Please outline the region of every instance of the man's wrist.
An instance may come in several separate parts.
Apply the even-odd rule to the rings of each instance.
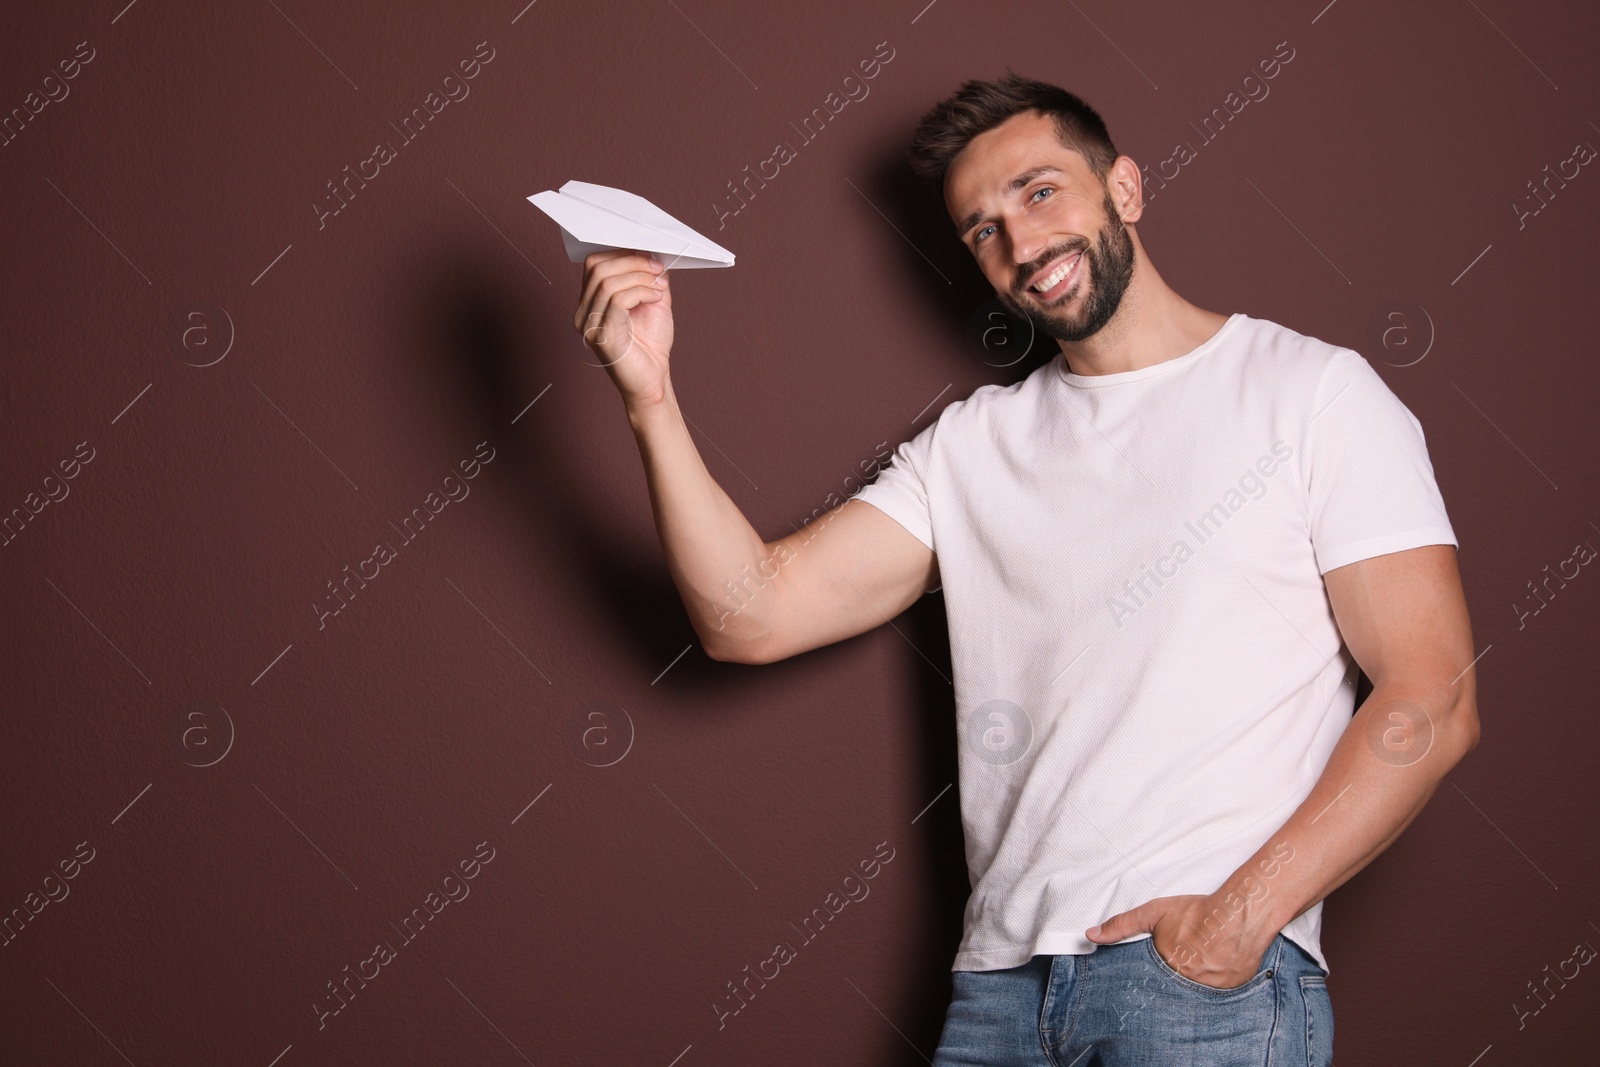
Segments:
[[[1270,899],[1253,900],[1238,888],[1227,883],[1207,898],[1206,917],[1202,922],[1203,936],[1211,945],[1247,945],[1253,953],[1263,952],[1285,924],[1278,922],[1276,910],[1271,907]],[[1203,946],[1200,955],[1206,953]]]
[[[1286,868],[1292,866],[1296,851],[1286,842],[1281,841],[1268,846],[1232,874],[1208,900],[1208,915],[1213,917],[1218,927],[1232,927],[1234,936],[1263,950],[1302,909],[1293,896],[1299,885]]]
[[[677,406],[675,396],[669,379],[663,379],[661,394],[650,399],[624,399],[624,405],[630,424],[636,433],[640,432],[664,419],[674,419],[677,414]]]

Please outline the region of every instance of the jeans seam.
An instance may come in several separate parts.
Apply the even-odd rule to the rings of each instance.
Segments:
[[[1316,990],[1326,991],[1326,974],[1317,973],[1300,977],[1298,984],[1301,1003],[1304,1014],[1304,1036],[1306,1051],[1306,1060],[1308,1067],[1316,1062],[1313,1051],[1316,1039],[1313,1022],[1312,1006],[1308,992]]]
[[[1264,1067],[1272,1067],[1273,1056],[1279,1029],[1284,1013],[1284,1002],[1290,994],[1290,987],[1299,983],[1289,983],[1283,969],[1283,945],[1286,940],[1281,933],[1276,936],[1270,967],[1275,994],[1273,998],[1274,1016],[1268,1035]]]
[[[1051,957],[1050,966],[1046,975],[1044,995],[1041,1000],[1040,1012],[1036,1027],[1041,1049],[1046,1060],[1053,1067],[1060,1067],[1051,1048],[1053,1032],[1046,1024],[1049,1019],[1056,987],[1056,969],[1061,956],[1054,953]]]

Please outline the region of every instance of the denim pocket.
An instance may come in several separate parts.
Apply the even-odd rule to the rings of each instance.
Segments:
[[[1308,1067],[1331,1067],[1333,1056],[1333,1035],[1334,1025],[1331,1000],[1326,987],[1326,975],[1315,974],[1300,976],[1299,981],[1305,1011],[1307,1060]]]
[[[1184,976],[1165,961],[1155,947],[1153,936],[1145,938],[1147,953],[1154,966],[1167,981],[1212,1000],[1229,1000],[1244,997],[1262,990],[1270,989],[1274,971],[1273,964],[1277,955],[1277,944],[1270,947],[1264,956],[1262,969],[1253,977],[1240,986],[1225,988],[1213,987]]]

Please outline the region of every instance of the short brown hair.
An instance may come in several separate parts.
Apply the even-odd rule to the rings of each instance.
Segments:
[[[1119,155],[1099,114],[1077,95],[1051,84],[1019,76],[1008,69],[1005,77],[994,80],[970,80],[924,115],[905,154],[913,172],[928,182],[941,182],[951,162],[972,139],[1017,114],[1030,110],[1053,116],[1060,141],[1066,147],[1079,152],[1102,182]]]

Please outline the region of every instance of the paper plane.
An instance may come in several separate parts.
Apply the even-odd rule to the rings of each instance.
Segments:
[[[570,262],[581,262],[591,252],[613,249],[624,249],[658,253],[669,269],[725,267],[734,266],[735,255],[674,218],[643,197],[615,188],[573,180],[562,185],[559,191],[546,190],[526,198],[558,223]]]

